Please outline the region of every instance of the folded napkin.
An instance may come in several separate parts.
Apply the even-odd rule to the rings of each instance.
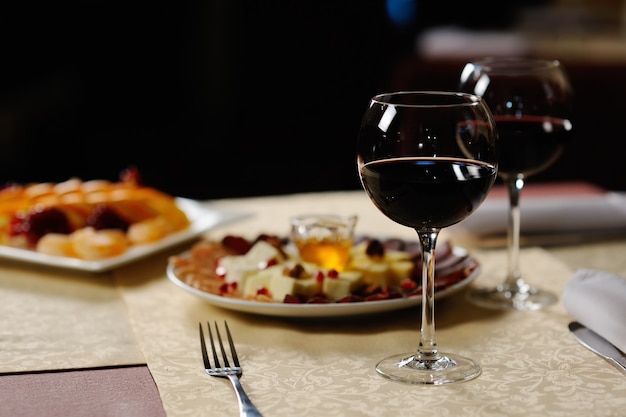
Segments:
[[[562,295],[562,303],[571,316],[580,323],[606,339],[623,352],[626,352],[626,278],[619,275],[604,271],[589,269],[579,269],[573,276],[566,286]]]
[[[626,234],[626,194],[607,191],[585,183],[553,183],[542,185],[530,185],[522,191],[520,202],[521,232],[523,236],[546,236],[556,239],[561,235],[578,234],[588,236],[604,236]],[[500,187],[491,193],[485,202],[470,216],[456,226],[458,230],[479,237],[505,235],[508,218],[507,215],[509,204],[505,191]]]

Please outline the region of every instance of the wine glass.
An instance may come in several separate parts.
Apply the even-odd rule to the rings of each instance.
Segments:
[[[482,96],[492,112],[499,136],[499,153],[498,174],[507,187],[509,199],[507,231],[508,270],[503,283],[492,289],[477,289],[468,293],[469,300],[479,306],[500,309],[537,310],[555,303],[557,299],[554,294],[531,286],[523,278],[519,267],[520,237],[520,195],[527,177],[545,170],[559,158],[572,130],[570,118],[572,98],[572,90],[565,71],[559,61],[553,60],[508,57],[504,58],[487,58],[467,63],[462,71],[460,79],[460,90]]]
[[[435,338],[434,295],[435,245],[440,230],[459,222],[469,216],[484,200],[496,179],[497,169],[496,141],[497,135],[494,122],[488,107],[481,98],[475,95],[451,92],[413,91],[380,94],[372,98],[362,120],[359,132],[357,162],[362,186],[376,207],[393,222],[416,229],[422,251],[422,316],[420,341],[416,351],[394,355],[380,361],[376,366],[377,373],[390,379],[413,384],[444,384],[472,379],[481,373],[480,367],[473,359],[440,352]]]

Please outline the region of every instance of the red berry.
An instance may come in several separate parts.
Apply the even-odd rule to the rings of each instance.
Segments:
[[[411,291],[413,290],[417,287],[417,283],[415,281],[408,279],[404,280],[400,283],[402,290],[407,291]]]
[[[262,287],[257,290],[257,295],[264,295],[269,296],[270,294],[269,290],[265,287]]]
[[[66,214],[57,208],[35,206],[25,214],[17,215],[10,220],[10,228],[9,235],[14,236],[22,235],[25,236],[29,244],[34,246],[41,237],[49,233],[57,233],[68,234],[72,232],[70,224]]]
[[[283,302],[289,304],[300,304],[302,303],[300,299],[296,296],[292,294],[286,294],[284,299]]]
[[[248,252],[253,245],[246,239],[242,237],[238,236],[228,235],[223,238],[221,244],[228,250],[233,252],[238,255],[242,255]]]
[[[124,219],[112,208],[106,204],[98,204],[88,216],[86,221],[88,226],[91,226],[98,230],[107,229],[119,229],[125,231],[129,228],[129,223]]]
[[[262,270],[274,265],[275,265],[279,262],[274,258],[272,258],[266,261],[262,261],[257,264],[257,269]]]
[[[231,293],[237,290],[238,286],[237,282],[232,282],[234,283],[224,283],[220,285],[220,294],[222,295]]]

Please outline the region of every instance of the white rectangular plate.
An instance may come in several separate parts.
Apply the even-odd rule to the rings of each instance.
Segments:
[[[191,222],[190,226],[186,229],[168,236],[154,243],[130,247],[126,252],[118,256],[96,261],[85,260],[74,258],[48,255],[29,250],[14,248],[0,245],[0,258],[54,267],[66,268],[90,272],[103,272],[151,255],[168,248],[193,239],[205,232],[222,225],[248,217],[247,213],[219,210],[190,199],[176,198],[177,204],[185,213]]]

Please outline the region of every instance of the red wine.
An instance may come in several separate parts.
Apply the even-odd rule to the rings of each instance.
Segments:
[[[500,154],[498,168],[499,175],[504,178],[521,174],[528,176],[544,170],[554,163],[560,157],[571,130],[571,124],[566,120],[536,116],[523,116],[519,118],[508,116],[496,115],[494,118],[499,136],[499,150]]]
[[[360,174],[364,188],[376,206],[390,219],[402,225],[418,229],[425,228],[442,228],[455,224],[469,216],[482,202],[495,181],[496,169],[493,165],[478,161],[453,158],[428,158],[408,157],[372,161],[361,167]]]

